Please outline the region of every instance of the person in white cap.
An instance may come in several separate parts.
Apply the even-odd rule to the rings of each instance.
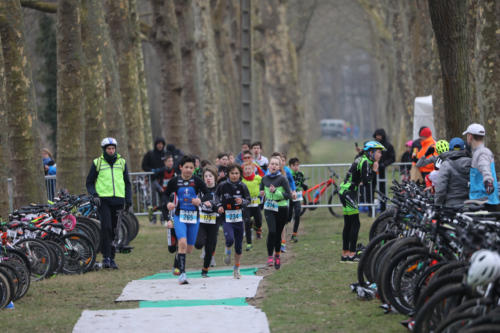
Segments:
[[[487,198],[487,203],[493,211],[497,210],[499,205],[498,184],[495,170],[494,157],[490,149],[486,148],[484,144],[485,128],[481,125],[473,122],[462,135],[466,135],[466,141],[472,152],[472,158],[470,174],[470,184],[469,199],[483,199]]]

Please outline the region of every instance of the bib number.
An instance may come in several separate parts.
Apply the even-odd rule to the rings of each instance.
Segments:
[[[301,201],[303,200],[303,196],[302,191],[297,191],[296,194],[296,199],[292,201],[295,201],[293,202]]]
[[[249,203],[248,207],[258,207],[260,203],[260,198],[258,197],[254,198],[252,198],[250,204]]]
[[[241,222],[243,221],[242,210],[240,209],[236,210],[226,210],[225,213],[225,219],[227,223],[232,223]]]
[[[202,212],[200,212],[200,223],[211,224],[216,224],[216,214],[209,214]]]
[[[179,217],[179,221],[183,223],[194,224],[198,223],[197,222],[197,211],[193,211],[181,210],[180,213]]]
[[[277,202],[272,200],[266,200],[264,204],[264,209],[267,210],[278,212],[279,207]]]

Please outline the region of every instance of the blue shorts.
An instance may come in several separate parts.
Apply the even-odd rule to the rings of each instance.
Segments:
[[[199,225],[199,219],[196,224],[192,223],[186,223],[180,222],[179,217],[178,215],[174,215],[173,220],[174,218],[174,226],[177,239],[186,238],[187,240],[187,244],[190,245],[194,245],[196,241]]]

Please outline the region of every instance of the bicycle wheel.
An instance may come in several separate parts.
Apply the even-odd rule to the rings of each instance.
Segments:
[[[9,277],[4,271],[0,269],[0,310],[2,309],[10,303],[12,296],[12,289],[13,287]]]
[[[375,281],[374,280],[371,275],[370,270],[370,264],[374,253],[380,247],[384,245],[387,241],[395,238],[396,236],[390,233],[386,233],[377,236],[369,242],[365,249],[362,253],[358,266],[357,270],[358,282],[361,286],[365,286]]]
[[[28,290],[30,285],[31,279],[30,266],[28,258],[21,252],[13,249],[5,249],[4,254],[4,260],[13,265],[16,269],[20,278],[21,284],[21,288],[16,295],[17,300],[18,299],[24,296]]]
[[[338,189],[336,184],[334,184],[334,189],[332,193],[330,195],[328,199],[328,203],[329,205],[336,204],[340,204],[340,200],[338,192]],[[333,207],[329,206],[328,209],[331,214],[335,217],[338,217],[342,215],[341,212],[342,208],[341,206],[337,207]],[[334,198],[338,198],[336,199],[334,201]]]
[[[62,249],[65,254],[65,260],[63,268],[63,273],[68,274],[75,274],[84,273],[92,269],[95,263],[96,255],[95,249],[91,240],[86,236],[76,233],[70,233],[61,237],[59,241]]]
[[[21,285],[22,281],[21,283],[20,277],[16,270],[14,266],[6,263],[7,262],[0,262],[0,270],[4,272],[8,277],[11,283],[12,288],[11,289],[11,302],[19,298],[15,297],[17,296],[22,286]]]
[[[436,329],[434,333],[453,333],[458,331],[466,326],[471,321],[482,316],[489,311],[492,305],[494,305],[492,299],[488,298],[482,298],[478,299],[472,299],[465,302],[461,305],[454,309],[439,325]]]
[[[385,231],[387,225],[394,222],[394,212],[389,209],[384,212],[378,216],[372,224],[370,228],[369,236],[369,240],[370,240],[377,235]]]
[[[46,244],[41,241],[33,239],[26,239],[22,240],[15,245],[17,249],[24,253],[30,262],[31,272],[32,279],[36,281],[49,277],[52,273],[52,268],[54,267],[53,262],[54,261],[53,252],[48,248]]]
[[[57,242],[50,240],[49,240],[45,242],[53,252],[55,256],[55,267],[54,274],[62,273],[62,269],[64,265],[65,256],[63,251]]]
[[[129,242],[136,238],[139,232],[140,226],[139,222],[137,218],[134,213],[128,212],[124,212],[125,214],[125,216],[129,222],[132,228],[129,228]]]

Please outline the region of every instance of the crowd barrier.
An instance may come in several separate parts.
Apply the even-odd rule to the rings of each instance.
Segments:
[[[305,200],[302,207],[310,208],[319,207],[323,208],[332,207],[337,207],[339,212],[341,212],[339,196],[335,193],[340,189],[340,185],[352,163],[338,163],[336,164],[307,164],[301,165],[301,170],[304,174],[305,178],[305,182],[311,190],[305,193]],[[132,186],[133,196],[133,204],[136,215],[147,215],[149,206],[155,206],[160,202],[158,193],[154,190],[152,185],[153,173],[149,172],[134,172],[129,173]],[[385,178],[382,178],[377,175],[377,190],[381,182],[386,188],[386,193],[389,193],[389,189],[393,178],[399,181],[405,176],[401,174],[401,170],[405,167],[409,167],[411,163],[395,163],[386,168]],[[379,201],[371,195],[374,191],[373,185],[371,184],[365,188],[360,188],[360,195],[359,199],[360,207],[369,207],[373,217],[378,207]],[[56,192],[56,176],[45,176],[47,199],[52,200]],[[12,183],[9,178],[9,190],[10,206],[12,211]],[[159,211],[154,214],[161,214]]]

